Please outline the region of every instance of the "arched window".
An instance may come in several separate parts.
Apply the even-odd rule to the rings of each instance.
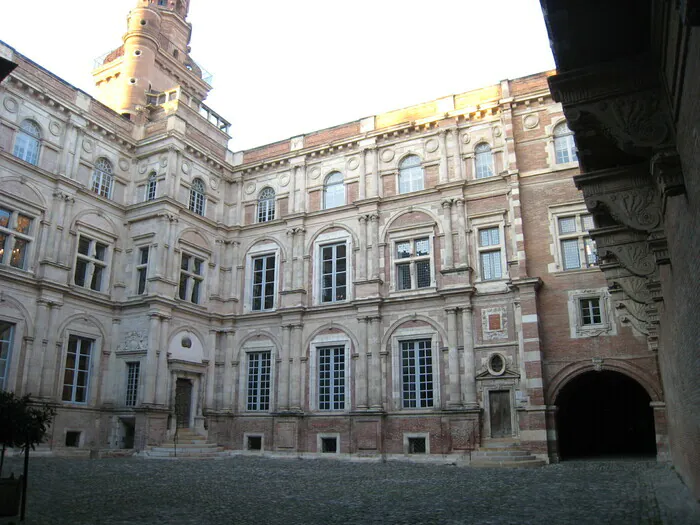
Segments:
[[[37,165],[38,161],[40,145],[40,127],[34,122],[30,120],[24,120],[21,124],[16,139],[13,152],[13,155],[33,165]]]
[[[107,198],[111,198],[113,185],[113,167],[109,160],[103,158],[99,158],[96,163],[92,178],[92,191],[99,195]]]
[[[333,172],[326,177],[324,188],[324,209],[334,208],[335,207],[345,205],[345,188],[343,179],[343,175],[339,172]]]
[[[203,181],[197,177],[192,183],[190,190],[189,209],[196,214],[203,216],[205,208],[205,187]]]
[[[152,172],[149,176],[148,181],[146,185],[145,196],[145,201],[151,201],[156,198],[157,182],[157,176],[156,172]]]
[[[266,187],[260,193],[258,199],[257,222],[260,223],[274,220],[275,216],[275,193],[273,189],[269,187]]]
[[[423,169],[421,165],[421,161],[419,157],[415,155],[409,155],[402,160],[399,166],[399,193],[402,194],[422,190],[424,187],[424,182]]]
[[[491,149],[489,145],[485,143],[480,143],[475,148],[476,179],[480,179],[490,177],[494,175],[493,168],[493,159]]]
[[[576,149],[572,132],[569,129],[566,122],[561,122],[555,126],[553,131],[555,152],[555,160],[556,164],[563,164],[577,161]]]

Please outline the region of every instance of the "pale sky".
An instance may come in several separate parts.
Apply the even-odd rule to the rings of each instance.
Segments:
[[[357,0],[350,2],[331,2],[327,0],[259,1],[191,0],[189,21],[193,24],[192,58],[214,75],[214,89],[205,103],[232,123],[230,148],[237,151],[388,111],[553,68],[554,64],[538,0]],[[136,0],[35,0],[4,2],[0,19],[0,40],[80,89],[94,95],[91,71],[94,58],[121,45],[129,9],[136,5]]]

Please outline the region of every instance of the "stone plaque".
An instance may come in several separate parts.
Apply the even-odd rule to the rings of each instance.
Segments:
[[[355,427],[357,447],[360,450],[378,450],[378,421],[361,421],[356,423]]]
[[[296,450],[296,428],[297,426],[296,421],[281,421],[283,422],[278,422],[276,432],[276,449]]]

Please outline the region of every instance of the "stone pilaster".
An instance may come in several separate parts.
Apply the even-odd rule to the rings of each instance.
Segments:
[[[301,400],[302,390],[301,386],[302,372],[302,333],[303,325],[300,323],[292,325],[291,342],[291,353],[292,357],[291,361],[290,384],[290,410],[298,412],[302,411],[301,404]]]
[[[159,313],[153,312],[149,314],[149,323],[148,346],[145,364],[144,384],[143,393],[143,403],[147,405],[155,405],[156,384],[158,364],[157,353],[159,347],[161,318]]]
[[[170,376],[168,368],[168,342],[170,330],[170,322],[171,318],[168,316],[161,316],[160,348],[158,356],[156,392],[156,404],[166,406],[168,402],[168,381]]]
[[[358,199],[363,201],[366,197],[366,155],[367,149],[363,148],[360,152],[359,177],[359,184]]]
[[[371,243],[372,241],[371,250],[371,279],[380,279],[379,254],[379,236],[378,232],[379,214],[372,214],[369,216],[371,228]]]
[[[448,379],[447,408],[458,408],[462,406],[460,383],[460,377],[459,358],[457,344],[457,308],[446,308],[445,310],[447,317],[448,353],[448,366],[447,375]]]
[[[455,176],[456,180],[463,180],[466,178],[464,166],[464,162],[462,157],[461,144],[459,133],[459,128],[455,127],[451,129],[451,134],[453,138],[454,152],[453,160],[455,167]]]
[[[438,133],[440,153],[439,176],[439,183],[444,183],[448,182],[449,173],[448,166],[447,138],[446,140],[447,130],[441,129]]]
[[[290,369],[291,371],[290,361],[292,357],[290,352],[291,342],[291,336],[292,324],[282,325],[282,346],[280,354],[280,370],[278,380],[278,398],[277,411],[288,411],[290,399]]]
[[[382,372],[382,368],[380,360],[382,351],[381,344],[381,318],[379,315],[368,317],[368,322],[370,325],[370,333],[368,359],[369,379],[369,398],[370,408],[374,410],[383,410],[383,378],[386,377]]]
[[[207,369],[205,387],[205,399],[204,406],[207,411],[214,410],[214,398],[215,376],[216,347],[219,331],[216,329],[210,328],[207,340]]]
[[[453,258],[454,256],[453,238],[452,229],[452,200],[443,200],[441,204],[443,209],[443,228],[444,232],[443,263],[443,270],[451,270],[454,266]]]
[[[235,407],[233,400],[234,384],[235,381],[233,365],[234,355],[234,345],[235,329],[227,329],[225,332],[224,364],[223,371],[223,390],[222,409],[225,411],[233,411]]]
[[[355,374],[355,400],[357,409],[362,410],[367,409],[369,405],[368,400],[368,356],[369,352],[368,337],[368,319],[365,317],[359,317],[361,339],[360,344],[360,348],[356,348],[357,356]]]
[[[458,198],[453,201],[456,209],[458,224],[458,233],[457,237],[458,241],[458,254],[457,267],[463,268],[469,266],[466,232],[465,202],[463,198]]]
[[[359,240],[359,249],[357,259],[357,281],[363,281],[367,279],[367,215],[361,215],[358,219],[360,229],[358,234]]]
[[[462,316],[463,360],[464,376],[461,385],[463,402],[469,409],[478,406],[476,389],[475,356],[473,329],[472,306],[462,306],[461,309]]]

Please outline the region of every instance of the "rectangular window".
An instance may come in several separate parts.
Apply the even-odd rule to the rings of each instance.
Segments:
[[[199,304],[200,300],[201,291],[203,287],[203,278],[204,260],[195,256],[183,253],[181,257],[181,266],[179,288],[178,295],[180,299],[191,302],[195,304]]]
[[[74,277],[74,283],[79,286],[89,288],[95,291],[101,291],[106,287],[104,283],[107,272],[107,245],[83,235],[80,235],[78,242],[78,252],[76,258]]]
[[[396,290],[407,290],[424,288],[432,286],[432,265],[430,237],[401,241],[395,243],[395,263],[396,285]]]
[[[400,342],[402,377],[402,407],[407,408],[424,408],[433,406],[433,394],[434,390],[433,379],[431,339]]]
[[[247,403],[247,410],[254,411],[266,411],[270,409],[271,369],[271,351],[249,352],[248,355]]]
[[[503,277],[501,261],[501,239],[499,227],[492,227],[479,230],[479,255],[481,267],[481,274],[482,280],[497,280]],[[492,247],[498,247],[495,251]]]
[[[321,280],[322,302],[328,302],[343,301],[347,299],[347,265],[346,242],[321,247]]]
[[[135,406],[137,402],[138,390],[140,371],[140,362],[126,362],[127,370],[127,380],[125,402],[125,406]]]
[[[0,320],[0,391],[5,390],[7,383],[9,371],[10,358],[12,346],[14,329],[14,325]]]
[[[4,264],[20,269],[26,269],[27,255],[31,241],[33,241],[32,232],[33,219],[16,211],[5,208],[0,208],[0,264]]]
[[[148,268],[149,247],[143,247],[139,248],[138,257],[138,261],[136,266],[137,276],[137,294],[141,295],[146,292],[146,288]]]
[[[264,256],[256,257],[252,259],[253,271],[253,280],[252,299],[251,310],[258,311],[270,310],[274,308],[275,291],[276,255],[266,255]]]
[[[594,224],[592,214],[585,214],[578,214],[557,218],[557,233],[559,240],[559,245],[562,270],[571,270],[589,268],[598,265],[595,243],[590,237],[588,231],[594,228]]]
[[[319,374],[318,381],[318,404],[319,410],[343,410],[345,407],[345,350],[344,346],[318,347]]]
[[[91,353],[94,340],[72,335],[69,338],[64,372],[63,383],[62,400],[75,403],[86,403],[89,383]]]
[[[584,326],[602,324],[602,316],[601,311],[600,298],[587,298],[579,300],[581,316],[581,324]]]

